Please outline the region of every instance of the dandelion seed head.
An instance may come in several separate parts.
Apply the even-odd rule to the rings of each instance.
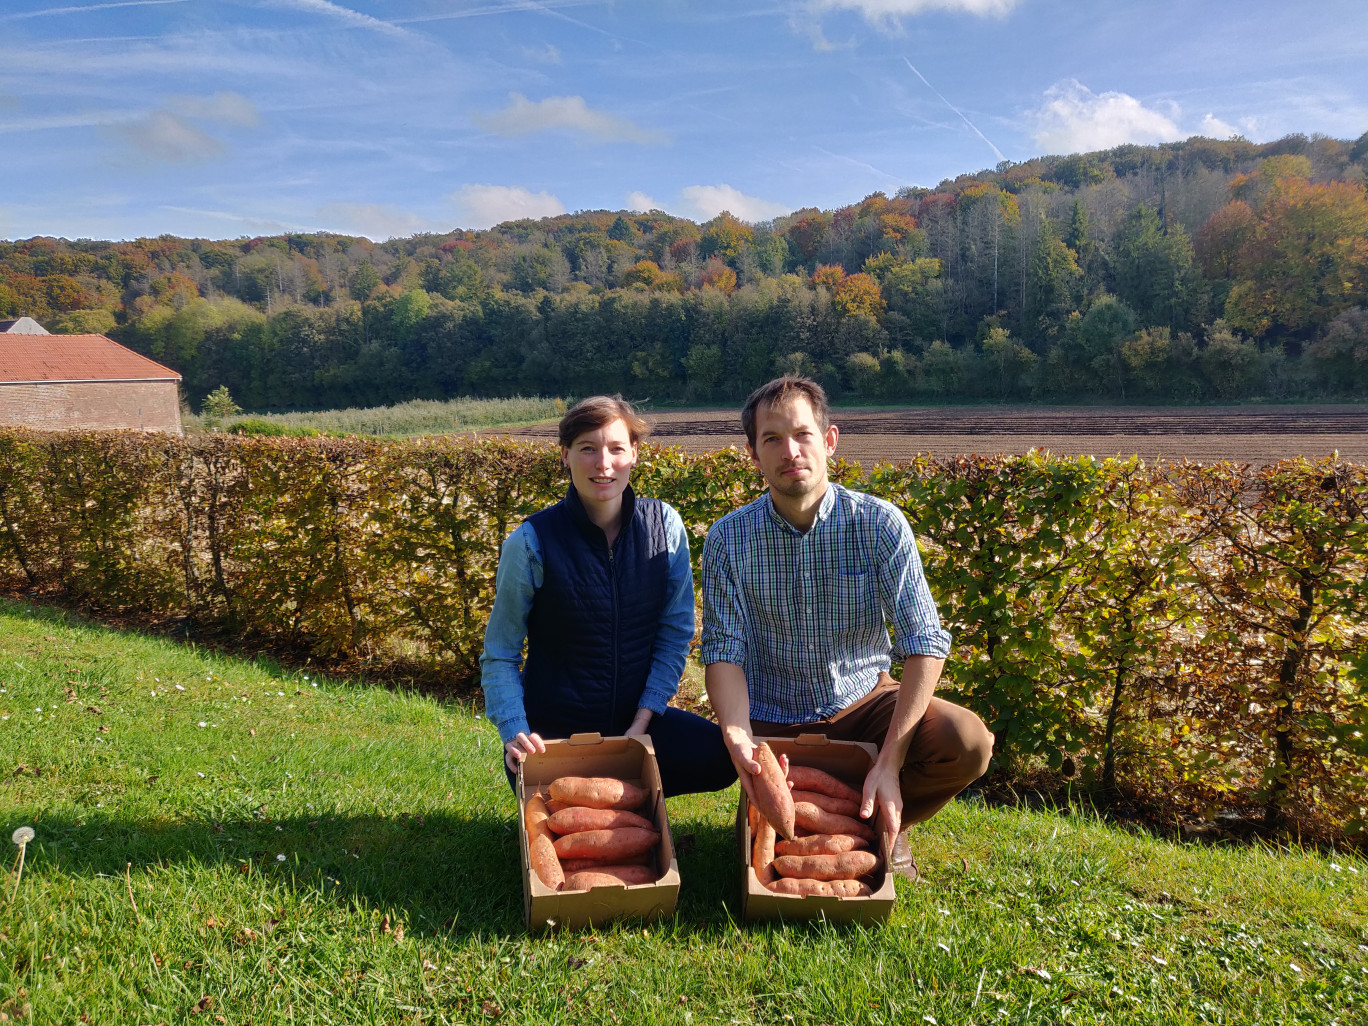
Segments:
[[[35,832],[32,827],[24,826],[16,829],[11,836],[12,843],[21,847],[32,841],[36,837]]]

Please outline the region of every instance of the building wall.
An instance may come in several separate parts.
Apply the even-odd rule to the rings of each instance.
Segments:
[[[0,383],[0,425],[19,425],[41,430],[137,429],[182,434],[178,388],[176,381],[147,382],[97,382],[22,384]]]

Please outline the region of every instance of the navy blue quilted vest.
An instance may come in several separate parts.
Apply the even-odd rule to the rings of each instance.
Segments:
[[[662,502],[636,498],[629,486],[623,497],[623,524],[610,552],[603,530],[590,521],[573,484],[561,502],[529,518],[540,544],[544,571],[543,584],[534,597],[528,620],[528,653],[523,674],[525,706],[531,728],[546,737],[564,737],[583,730],[620,735],[631,722],[649,674],[656,635],[667,597],[669,559]]]

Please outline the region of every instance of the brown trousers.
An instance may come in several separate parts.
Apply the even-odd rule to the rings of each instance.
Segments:
[[[986,771],[995,739],[979,717],[971,711],[933,696],[925,713],[915,729],[900,775],[903,804],[903,828],[929,819],[961,791]],[[885,673],[870,694],[828,718],[809,723],[787,724],[752,721],[754,736],[794,737],[806,733],[821,733],[833,740],[860,741],[882,746],[893,715],[900,684]]]

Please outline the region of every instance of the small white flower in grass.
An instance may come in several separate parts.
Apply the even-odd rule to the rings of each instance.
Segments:
[[[208,725],[206,721],[198,721],[198,727],[203,728],[207,727]]]
[[[282,862],[286,861],[286,855],[282,853],[278,853],[276,857],[278,862]]]
[[[935,1026],[937,1020],[932,1016],[928,1014],[923,1016],[923,1021],[933,1024]]]
[[[176,690],[183,691],[185,690],[184,686],[180,684],[176,684],[175,687]]]
[[[284,697],[284,692],[282,691],[277,691],[277,696],[282,697]]]
[[[1304,971],[1295,963],[1289,963],[1289,967],[1294,971],[1300,974]]]
[[[37,713],[41,714],[43,710],[41,706],[37,707],[34,711]]]
[[[1047,981],[1051,979],[1051,974],[1046,970],[1042,968],[1038,968],[1033,970],[1038,976]]]
[[[937,942],[937,947],[949,953],[950,951],[949,947],[945,943],[941,942]]]
[[[1342,872],[1343,866],[1333,862],[1329,864],[1330,868],[1336,872]]]
[[[1160,965],[1167,966],[1168,962],[1162,958],[1158,956],[1152,956],[1153,960]]]
[[[947,916],[951,914],[949,910],[943,909],[937,909],[938,913],[944,916]]]
[[[201,778],[205,778],[205,774],[202,772],[197,772],[197,776]]]

